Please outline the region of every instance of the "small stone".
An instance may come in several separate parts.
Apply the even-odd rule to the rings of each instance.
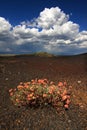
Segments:
[[[45,106],[49,105],[47,104],[49,103],[44,103]]]
[[[68,123],[71,123],[71,120],[68,120]]]
[[[9,73],[10,74],[11,74],[10,70]]]
[[[20,72],[17,73],[20,75]]]
[[[80,80],[76,82],[78,82],[79,85],[81,82]]]
[[[83,109],[85,107],[82,105],[79,107]]]
[[[8,79],[9,78],[4,79],[7,81]]]
[[[79,107],[83,109],[84,107],[85,106],[81,103],[79,103]]]

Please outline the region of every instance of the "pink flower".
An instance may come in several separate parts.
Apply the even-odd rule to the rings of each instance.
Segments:
[[[58,84],[59,87],[62,87],[63,85],[62,81],[61,83],[60,81]]]
[[[13,92],[10,92],[10,96],[13,96]]]
[[[23,89],[23,86],[21,85],[19,85],[17,86],[18,90]]]
[[[70,100],[68,98],[66,101],[67,106],[68,105],[70,104]]]
[[[43,97],[47,97],[47,94],[43,94]]]
[[[67,93],[67,91],[65,89],[62,95],[66,95]]]
[[[11,89],[10,88],[9,93],[13,91],[13,89]]]
[[[70,99],[70,97],[71,96],[67,95],[67,99]]]
[[[16,99],[16,102],[19,103],[19,99]]]
[[[62,101],[65,101],[67,99],[67,95],[63,95],[65,96],[62,96]]]
[[[51,80],[50,85],[53,85],[55,83],[52,81]]]
[[[65,103],[64,108],[68,109],[70,107],[66,104]]]
[[[65,80],[64,85],[65,87],[67,84]]]

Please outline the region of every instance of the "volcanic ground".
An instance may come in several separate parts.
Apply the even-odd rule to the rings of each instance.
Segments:
[[[69,56],[65,56],[47,57],[43,57],[31,55],[10,56],[0,56],[0,130],[87,130],[87,54],[81,54],[83,55]],[[72,88],[71,99],[71,103],[69,109],[67,110],[62,109],[58,114],[55,109],[50,106],[45,107],[41,108],[30,108],[27,109],[24,107],[17,108],[19,107],[13,105],[10,99],[9,92],[8,92],[10,88],[14,88],[21,82],[26,82],[36,78],[46,78],[51,81],[55,81],[55,84],[60,81],[66,81]]]

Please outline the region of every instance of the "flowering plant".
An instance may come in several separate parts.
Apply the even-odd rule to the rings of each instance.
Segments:
[[[29,82],[25,82],[27,83],[19,82],[21,83],[17,86],[18,87],[14,89],[10,89],[9,92],[11,99],[14,104],[18,106],[29,106],[29,107],[33,106],[35,107],[43,105],[51,105],[57,109],[59,109],[59,107],[64,106],[65,109],[68,109],[69,108],[70,100],[70,88],[72,87],[68,87],[67,83],[65,82],[58,82],[58,83],[56,86],[53,81],[49,81],[46,79],[34,79],[36,80],[32,80]]]

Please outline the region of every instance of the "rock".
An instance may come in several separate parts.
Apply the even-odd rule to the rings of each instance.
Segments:
[[[79,84],[82,82],[79,80],[76,82]]]
[[[5,78],[6,82],[8,79],[9,78]]]

